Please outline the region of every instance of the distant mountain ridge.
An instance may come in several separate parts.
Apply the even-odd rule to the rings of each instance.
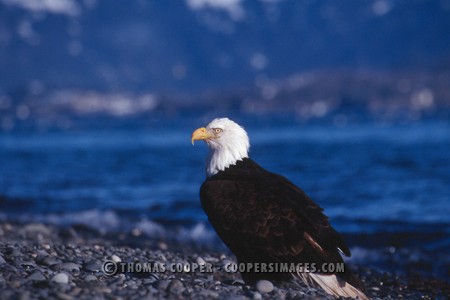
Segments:
[[[191,93],[208,89],[238,87],[254,83],[257,78],[283,78],[302,71],[345,68],[350,69],[381,69],[450,68],[450,0],[361,0],[338,1],[315,0],[307,1],[283,0],[246,1],[236,0],[188,0],[182,1],[98,0],[62,0],[55,3],[41,0],[0,0],[0,94],[36,83],[47,87],[88,89],[108,91],[120,90],[140,92],[149,91],[183,93]]]

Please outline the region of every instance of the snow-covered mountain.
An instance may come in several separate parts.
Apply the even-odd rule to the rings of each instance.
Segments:
[[[108,91],[122,90],[140,92],[149,91],[179,93],[188,93],[227,87],[244,87],[262,78],[274,79],[287,77],[300,72],[315,70],[340,69],[377,70],[444,69],[450,67],[450,0],[358,0],[338,1],[316,0],[175,0],[171,1],[123,0],[0,0],[0,93],[30,86],[89,89]]]

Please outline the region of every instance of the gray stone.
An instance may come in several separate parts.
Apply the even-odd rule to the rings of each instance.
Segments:
[[[269,293],[273,291],[274,287],[272,283],[273,282],[271,282],[267,280],[259,280],[256,284],[256,288],[259,292],[264,293]]]
[[[143,281],[144,284],[152,284],[157,281],[160,280],[160,276],[156,275],[158,274],[151,273],[151,275],[150,273],[147,279],[146,277]]]
[[[206,262],[203,258],[199,256],[196,260],[197,264],[201,265],[205,265],[206,263]]]
[[[79,272],[80,270],[80,265],[77,264],[72,262],[66,262],[61,265],[61,269],[71,272],[75,271]]]
[[[126,277],[124,274],[119,274],[115,280],[111,281],[112,284],[119,285],[123,285],[125,281]]]
[[[137,285],[137,284],[134,280],[131,280],[124,282],[125,285],[129,287],[132,287]]]
[[[27,280],[36,281],[42,281],[46,280],[46,278],[41,272],[37,271],[34,272],[27,277]]]
[[[23,256],[22,252],[18,249],[14,249],[10,254],[11,257],[21,257]]]
[[[54,257],[48,256],[47,256],[38,261],[39,264],[49,266],[57,264],[61,263],[60,262],[60,260]]]
[[[1,253],[0,254],[0,265],[7,263],[6,262]]]
[[[88,282],[93,281],[98,281],[97,277],[93,275],[90,274],[86,276],[85,275],[84,280]]]
[[[248,299],[248,298],[242,295],[231,295],[226,298],[224,299],[229,300],[244,300]]]
[[[6,271],[14,273],[17,272],[17,268],[13,266],[8,264],[6,264],[2,265],[2,269],[1,267],[2,272],[6,272]]]
[[[62,284],[68,284],[69,282],[69,276],[67,274],[63,273],[59,273],[55,275],[54,275],[51,281]]]
[[[96,260],[94,260],[84,265],[84,269],[87,271],[92,272],[99,272],[102,268],[102,263],[100,261]]]
[[[2,290],[4,291],[0,291],[0,299],[14,299],[15,297],[15,292],[12,290]]]
[[[56,295],[58,299],[63,300],[72,300],[75,298],[72,296],[67,294],[61,293],[57,293]]]
[[[38,249],[37,251],[36,249],[36,255],[41,257],[45,257],[49,255],[47,251],[46,253],[46,251],[42,249]]]
[[[14,259],[13,265],[26,268],[35,267],[36,267],[36,264],[32,261],[26,261],[20,258],[15,258],[17,259]]]
[[[223,268],[230,268],[231,265],[236,264],[236,263],[228,259],[224,259],[223,261],[222,259],[221,266]]]
[[[220,295],[217,292],[209,290],[202,290],[201,292],[200,290],[200,295],[206,299],[215,299],[219,298]]]
[[[171,281],[167,289],[168,292],[174,294],[178,295],[182,294],[185,289],[183,284],[180,280],[176,279]]]
[[[235,285],[241,286],[245,286],[245,282],[241,279],[234,279],[232,284]]]
[[[19,299],[20,300],[29,300],[30,298],[30,292],[26,291],[21,293],[20,292]]]
[[[111,256],[111,259],[116,263],[118,263],[122,261],[120,257],[114,254]]]
[[[161,281],[157,281],[156,285],[155,283],[157,289],[160,290],[166,290],[171,282],[170,280],[159,280]]]

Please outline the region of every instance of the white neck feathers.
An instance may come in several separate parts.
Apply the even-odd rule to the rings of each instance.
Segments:
[[[225,146],[215,149],[210,149],[210,153],[207,165],[207,176],[209,177],[214,175],[220,171],[224,170],[230,166],[236,164],[238,161],[248,157],[248,148],[243,144],[236,146]]]

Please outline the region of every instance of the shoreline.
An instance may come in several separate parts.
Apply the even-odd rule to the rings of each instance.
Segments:
[[[102,234],[85,227],[61,227],[40,223],[22,223],[0,222],[0,299],[27,299],[48,298],[71,299],[153,299],[157,298],[190,299],[335,299],[321,290],[291,283],[272,286],[268,283],[256,287],[244,285],[239,273],[226,272],[223,267],[225,263],[236,262],[231,253],[199,249],[193,246],[148,238],[135,233]],[[366,268],[357,267],[349,265],[365,284],[367,289],[366,294],[373,299],[446,299],[446,295],[450,295],[450,283],[436,278],[426,278],[419,275],[401,276]],[[135,262],[150,262],[154,265],[168,265],[172,263],[182,265],[205,265],[212,266],[211,270],[198,269],[194,272],[174,272],[170,270],[140,273],[136,272],[117,273],[111,277],[102,271],[103,264],[107,261],[125,264]]]

